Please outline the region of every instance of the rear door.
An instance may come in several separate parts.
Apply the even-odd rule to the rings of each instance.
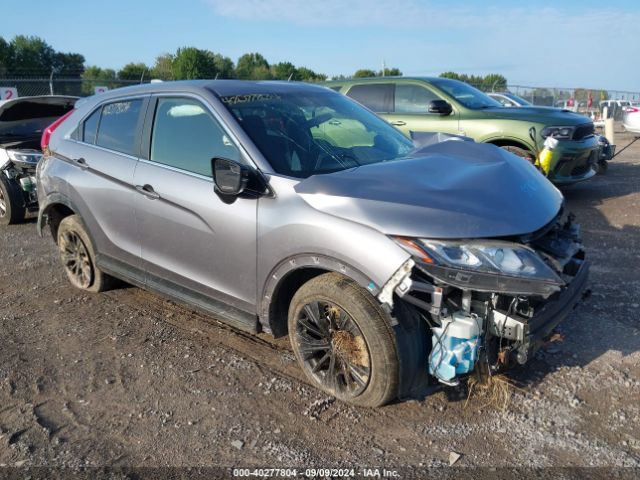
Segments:
[[[84,222],[89,228],[98,251],[98,263],[103,266],[126,265],[128,270],[141,269],[140,243],[135,224],[133,204],[136,196],[132,183],[140,145],[140,138],[148,97],[143,96],[116,100],[102,104],[87,115],[74,134],[75,139],[67,142],[64,152],[72,166],[68,171],[67,185],[70,191],[61,191],[74,201]]]
[[[242,160],[240,151],[215,114],[202,99],[195,96],[157,96],[151,102],[147,116],[148,145],[135,171],[134,183],[138,191],[134,204],[140,234],[147,284],[159,290],[168,290],[192,302],[202,299],[215,299],[249,312],[255,312],[256,290],[256,225],[257,199],[237,198],[233,203],[224,203],[214,192],[211,164],[212,158],[217,157]]]

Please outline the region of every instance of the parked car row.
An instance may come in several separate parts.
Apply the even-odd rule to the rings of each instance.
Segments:
[[[209,81],[166,82],[119,89],[74,102],[69,98],[57,121],[44,130],[41,141],[42,158],[37,165],[38,231],[51,233],[70,284],[82,290],[99,293],[123,280],[209,312],[239,329],[289,337],[296,357],[311,383],[338,398],[361,406],[380,406],[397,397],[408,397],[434,383],[454,385],[471,372],[497,373],[516,363],[524,364],[581,297],[589,267],[574,218],[565,211],[562,195],[531,163],[511,153],[509,147],[528,149],[533,156],[546,137],[556,137],[573,170],[555,169],[552,179],[576,181],[584,174],[574,171],[593,150],[585,119],[548,111],[517,113],[460,84],[413,80],[385,83],[380,99],[368,87],[380,92],[379,82],[333,84],[346,96],[321,86],[281,82]],[[444,130],[454,134],[426,134],[414,128],[424,123],[422,130]],[[380,110],[380,117],[351,98]]]

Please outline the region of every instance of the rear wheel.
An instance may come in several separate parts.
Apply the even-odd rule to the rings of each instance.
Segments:
[[[0,171],[0,225],[6,225],[18,223],[24,220],[26,211],[23,202],[22,193],[18,186],[12,181],[5,178]]]
[[[317,387],[342,400],[360,406],[376,407],[387,403],[398,395],[399,365],[394,334],[387,315],[369,293],[352,280],[336,273],[328,273],[319,276],[304,284],[293,297],[289,310],[289,335],[294,352],[306,375]]]
[[[84,226],[78,215],[71,215],[63,219],[60,223],[57,234],[57,241],[60,257],[66,274],[71,284],[79,289],[92,292],[100,292],[106,290],[112,286],[114,279],[97,268],[95,261],[95,251]]]

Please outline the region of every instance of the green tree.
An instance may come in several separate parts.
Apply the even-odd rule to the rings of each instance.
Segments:
[[[505,91],[507,88],[507,78],[500,74],[487,74],[482,80],[482,90],[487,91]]]
[[[168,81],[174,79],[173,74],[173,67],[174,55],[166,53],[156,57],[155,63],[151,70],[151,78],[163,80]]]
[[[394,67],[390,68],[385,68],[384,73],[383,71],[379,71],[377,76],[401,76],[403,75],[401,71],[397,68]]]
[[[208,52],[211,56],[216,69],[217,78],[224,79],[229,79],[234,78],[235,74],[235,68],[233,62],[230,58],[217,53]]]
[[[278,80],[287,80],[290,78],[293,80],[297,80],[297,68],[292,63],[288,62],[281,62],[271,66],[271,70],[272,78]]]
[[[173,77],[175,80],[194,79],[210,79],[215,78],[217,72],[212,53],[208,51],[202,50],[192,47],[185,47],[177,50],[172,66]]]
[[[93,95],[95,86],[105,86],[111,89],[117,87],[116,79],[116,72],[112,69],[105,69],[95,66],[87,66],[82,75],[82,93],[86,95]]]
[[[14,37],[10,44],[11,57],[10,62],[10,73],[17,75],[48,75],[54,65],[55,50],[43,40],[40,37],[19,35]]]
[[[318,73],[306,67],[300,67],[296,69],[295,76],[297,80],[314,82],[326,80],[327,76],[323,74]]]
[[[85,59],[83,55],[75,53],[68,53],[56,52],[53,57],[53,67],[57,76],[61,76],[67,78],[80,78],[84,70],[84,65]]]
[[[356,78],[376,77],[376,72],[370,69],[359,69],[354,73],[353,77]]]
[[[149,79],[150,77],[150,68],[146,64],[142,63],[128,63],[119,70],[117,74],[118,79],[123,80],[131,80],[140,81],[143,77]]]
[[[237,78],[242,79],[261,80],[268,79],[272,79],[269,63],[267,61],[260,53],[247,53],[240,57],[236,65],[236,74]]]
[[[2,37],[0,37],[0,76],[5,76],[7,73],[9,67],[9,63],[11,55],[11,48],[9,43]]]

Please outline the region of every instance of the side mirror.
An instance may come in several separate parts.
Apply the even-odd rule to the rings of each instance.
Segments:
[[[222,158],[212,158],[212,173],[216,192],[224,196],[233,197],[240,195],[245,189],[249,181],[249,170],[244,166],[234,161]]]
[[[443,116],[450,115],[453,110],[451,104],[444,100],[434,100],[429,103],[428,108],[428,112],[431,113],[438,114]]]

